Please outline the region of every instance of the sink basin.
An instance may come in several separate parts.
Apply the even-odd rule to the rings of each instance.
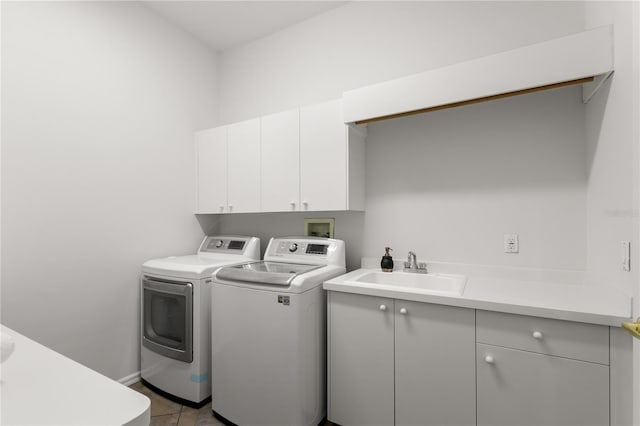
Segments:
[[[437,273],[431,274],[408,273],[397,271],[390,273],[373,271],[365,274],[354,280],[358,285],[363,285],[392,290],[397,290],[428,294],[437,294],[461,296],[467,280],[464,275],[443,274]]]

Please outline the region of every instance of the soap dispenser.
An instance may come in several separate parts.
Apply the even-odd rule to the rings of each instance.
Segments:
[[[392,250],[390,247],[385,247],[385,254],[382,258],[381,263],[381,268],[383,272],[392,272],[394,267],[394,265],[392,257],[389,252]]]

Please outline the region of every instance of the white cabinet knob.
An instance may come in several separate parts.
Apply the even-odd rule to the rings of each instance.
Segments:
[[[543,336],[543,334],[539,331],[534,331],[532,334],[533,337],[538,340],[542,340]]]
[[[221,205],[219,206],[220,212],[224,212],[224,205]]]
[[[486,355],[485,358],[485,362],[489,364],[494,364],[494,358],[490,355]]]
[[[230,204],[228,206],[228,211],[231,212],[232,212],[233,206],[234,205]]]
[[[399,314],[406,315],[408,312],[409,311],[405,308],[401,308],[399,312],[401,313]]]
[[[304,208],[304,210],[307,210],[308,208],[308,202],[306,201],[302,201],[302,204]]]
[[[387,306],[385,304],[381,304],[379,307],[380,312],[381,311],[385,311],[387,310]]]
[[[295,201],[291,201],[290,204],[292,210],[295,210],[295,205],[296,205]]]

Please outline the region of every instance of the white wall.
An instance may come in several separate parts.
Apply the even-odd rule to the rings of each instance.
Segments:
[[[386,80],[565,35],[583,30],[583,5],[579,2],[479,2],[391,1],[365,2],[350,3],[242,47],[225,51],[221,56],[220,80],[222,106],[221,113],[222,124],[228,123],[298,106],[341,97],[343,91]]]
[[[368,128],[366,169],[367,175],[364,256],[373,257],[386,245],[393,247],[398,255],[405,255],[410,250],[430,261],[580,270],[585,268],[586,223],[585,214],[586,190],[584,128],[584,112],[578,88],[571,87],[560,90],[539,93],[372,124]],[[504,233],[519,233],[520,254],[504,253]]]
[[[347,241],[349,248],[367,257],[380,257],[386,244],[394,248],[396,258],[403,258],[409,249],[416,251],[421,259],[444,261],[570,269],[584,269],[586,257],[586,158],[583,108],[576,87],[384,122],[370,125],[366,148],[367,200],[362,238]],[[227,123],[314,102],[341,97],[342,91],[584,30],[584,4],[577,2],[354,2],[245,46],[221,54],[221,121]],[[520,233],[522,253],[507,255],[502,251],[503,233]],[[221,223],[222,232],[242,219],[231,216]],[[291,232],[299,225],[291,223]]]
[[[197,215],[205,233],[209,235],[220,233],[235,235],[247,235],[259,237],[261,241],[261,254],[264,254],[267,245],[271,237],[288,236],[298,236],[304,234],[304,218],[333,218],[335,222],[334,237],[346,241],[346,265],[348,270],[359,269],[362,255],[361,246],[361,239],[363,234],[364,218],[364,212],[326,211],[328,212],[303,212],[259,213],[232,215]]]
[[[587,105],[587,129],[589,178],[587,211],[588,215],[588,241],[587,262],[589,269],[590,280],[617,287],[634,296],[634,317],[640,316],[640,252],[639,247],[640,213],[640,71],[639,67],[640,43],[640,7],[637,2],[586,2],[585,13],[585,26],[590,27],[612,23],[615,27],[614,42],[615,74],[602,92]],[[621,420],[627,424],[640,425],[640,344],[635,340],[633,348],[634,373],[626,375],[624,384],[634,406],[632,418]],[[618,248],[621,240],[630,240],[632,249],[632,272],[623,272],[619,263],[620,256]],[[625,345],[632,346],[631,338],[626,335]]]
[[[638,70],[633,61],[637,59],[638,42],[633,37],[635,24],[636,38],[638,21],[633,15],[634,7],[632,2],[587,2],[585,8],[585,26],[590,27],[614,23],[614,76],[592,100],[587,106],[587,156],[588,178],[587,211],[588,242],[587,249],[588,281],[613,287],[636,297],[634,316],[638,316],[638,263],[633,261],[631,272],[623,271],[620,264],[620,241],[625,240],[631,241],[632,250],[638,251],[639,194],[640,186],[638,171],[640,143],[637,132],[639,112],[637,103],[638,93]],[[640,424],[640,362],[640,347],[636,346],[634,352],[632,339],[627,336],[622,342],[624,351],[629,352],[635,369],[635,374],[628,373],[619,379],[619,387],[625,391],[616,398],[616,403],[630,408],[634,403],[634,409],[622,410],[630,417],[618,419],[617,424]]]
[[[193,213],[193,130],[214,126],[217,112],[216,73],[217,59],[207,48],[139,4],[131,2],[2,2],[2,323],[110,377],[120,379],[139,370],[139,274],[141,262],[149,258],[195,251],[203,234]]]
[[[636,117],[633,121],[633,139],[635,147],[635,165],[634,182],[640,183],[640,118],[640,76],[640,2],[633,2],[633,31],[632,35],[633,45],[633,78],[632,82],[633,100],[632,117]],[[633,421],[633,425],[640,425],[640,403],[636,402],[640,400],[640,340],[634,338],[634,345],[633,350],[634,358],[633,393],[634,402]],[[640,315],[640,280],[636,279],[635,285],[634,298],[634,311],[636,316]],[[634,235],[638,237],[640,230],[640,214],[635,216],[634,226]],[[636,208],[640,203],[640,189],[636,187],[634,191],[635,204]],[[640,264],[640,250],[635,249],[633,258],[639,266]]]
[[[632,273],[623,271],[620,264],[620,240],[630,240],[633,247],[637,247],[638,240],[633,230],[634,222],[638,220],[637,198],[634,194],[640,187],[634,177],[636,144],[633,140],[633,122],[639,118],[633,115],[633,79],[632,62],[633,58],[632,19],[632,2],[603,2],[586,2],[585,24],[588,28],[613,23],[614,27],[614,76],[587,105],[587,135],[588,199],[587,210],[588,238],[587,261],[590,281],[616,286],[631,295],[639,274],[634,269]]]
[[[636,163],[634,177],[634,182],[640,183],[640,118],[640,76],[640,2],[633,2],[633,63],[633,78],[632,82],[633,100],[632,116],[636,118],[633,121],[633,136],[634,144],[636,148],[634,157]],[[640,403],[636,402],[640,400],[640,339],[634,339],[633,353],[634,357],[633,392],[632,394],[635,402],[633,413],[633,425],[640,425]],[[634,298],[634,311],[637,317],[640,313],[640,280],[636,279],[635,285]],[[634,226],[634,235],[638,237],[640,230],[640,214],[635,216]],[[634,192],[635,202],[635,206],[640,205],[640,189],[635,188]],[[635,249],[633,258],[639,266],[640,264],[640,250]]]

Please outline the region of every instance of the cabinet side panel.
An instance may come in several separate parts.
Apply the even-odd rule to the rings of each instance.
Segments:
[[[610,349],[611,353],[610,360],[610,382],[611,394],[610,398],[611,410],[611,426],[625,426],[633,424],[633,378],[631,373],[633,370],[633,340],[622,328],[616,327],[610,327]]]
[[[394,371],[393,300],[375,297],[336,292],[332,292],[329,301],[329,384],[328,394],[329,404],[328,420],[338,424],[355,426],[390,425],[394,424]],[[380,305],[385,305],[387,310],[380,310]]]
[[[347,208],[350,210],[364,210],[365,202],[365,141],[366,133],[362,130],[353,128],[349,125],[346,130],[348,138],[348,168],[347,172],[348,182],[348,203]]]

